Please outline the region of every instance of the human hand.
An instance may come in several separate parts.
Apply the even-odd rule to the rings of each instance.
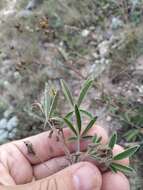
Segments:
[[[21,140],[12,142],[1,146],[0,149],[0,190],[32,190],[30,189],[39,190],[115,190],[130,190],[128,179],[121,173],[114,174],[111,172],[101,173],[97,166],[88,162],[81,162],[68,167],[68,162],[64,155],[62,148],[60,143],[56,141],[56,138],[49,138],[49,132],[45,132],[38,135]],[[104,129],[98,126],[95,126],[90,133],[95,134],[102,136],[102,142],[103,144],[107,143],[108,139],[107,135]],[[27,149],[24,143],[27,140],[31,142],[35,151],[38,156],[31,155],[27,153]],[[115,155],[123,151],[123,148],[118,145],[117,144],[113,150],[113,154]],[[129,164],[129,159],[125,159],[119,162],[122,164],[127,165]],[[69,149],[72,153],[75,149],[75,144],[70,144]],[[66,128],[64,131],[65,136],[69,136],[69,132]],[[81,146],[84,149],[87,145],[82,143]]]

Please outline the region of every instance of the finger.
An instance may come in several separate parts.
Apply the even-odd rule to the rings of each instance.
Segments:
[[[119,172],[120,173],[115,174],[111,172],[106,172],[108,173],[103,174],[102,181],[102,186],[101,190],[115,190],[113,189],[118,190],[130,190],[130,187],[128,179],[125,176],[125,175]]]
[[[68,161],[66,157],[64,156],[62,157],[60,157],[54,158],[43,163],[38,164],[34,166],[33,167],[33,173],[36,179],[40,179],[46,177],[47,177],[59,171],[68,166]],[[113,151],[113,155],[116,155],[124,151],[124,148],[119,145],[115,145]],[[122,160],[116,161],[116,162],[121,164],[124,165],[129,165],[129,159],[127,158]],[[86,161],[87,161],[99,167],[100,167],[100,166],[96,160],[88,159],[87,157]]]
[[[4,167],[2,163],[0,163],[0,176],[1,174],[0,180],[0,184],[3,185],[3,184],[7,186],[10,185],[16,185],[16,184],[13,178],[9,175],[9,171]]]
[[[19,150],[16,146],[11,143],[10,143],[0,146],[0,183],[3,185],[9,185],[18,184],[27,183],[31,181],[33,176],[32,166]]]
[[[38,135],[33,136],[25,139],[24,140],[16,141],[14,143],[23,154],[30,162],[32,164],[37,164],[41,162],[41,161],[43,162],[55,157],[59,156],[63,156],[65,153],[64,149],[63,148],[63,144],[60,142],[58,141],[57,143],[57,139],[55,135],[51,138],[49,138],[49,132],[45,132]],[[91,135],[97,134],[97,135],[102,137],[102,143],[106,143],[108,141],[108,137],[106,131],[102,128],[98,126],[94,126],[92,130],[90,130],[89,134],[93,134]],[[27,140],[31,142],[34,150],[38,156],[34,156],[30,154],[28,154],[27,149],[27,148],[24,143],[24,141],[28,141]],[[76,144],[74,143],[68,143],[68,149],[72,152],[76,150]],[[64,129],[64,135],[66,139],[71,136],[71,132],[67,129]],[[86,149],[87,145],[87,143],[83,142],[81,144],[81,150],[82,150]]]
[[[52,159],[40,164],[36,165],[33,166],[33,174],[36,180],[37,179],[41,179],[52,175],[60,171],[65,168],[69,165],[69,163],[66,157],[64,156],[60,157],[57,157]]]
[[[119,145],[115,145],[113,149],[113,154],[114,156],[124,151],[124,148]],[[129,163],[129,158],[126,158],[121,160],[115,161],[114,162],[124,165],[127,165],[128,167]]]
[[[101,188],[102,182],[102,178],[98,168],[97,168],[91,164],[86,162],[82,162],[77,164],[76,164],[67,168],[56,174],[50,177],[37,181],[33,183],[29,184],[19,187],[15,188],[15,190],[30,190],[28,189],[40,190],[38,189],[45,190],[69,190],[100,190]]]

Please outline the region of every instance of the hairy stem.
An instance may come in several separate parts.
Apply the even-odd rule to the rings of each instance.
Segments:
[[[67,145],[64,138],[63,139],[63,135],[61,136],[57,131],[55,127],[47,120],[46,122],[47,122],[51,129],[52,131],[53,129],[53,131],[59,139],[59,141],[61,144],[63,148],[65,154],[70,162],[71,165],[72,163],[71,154]]]
[[[80,134],[77,141],[77,153],[80,153]]]

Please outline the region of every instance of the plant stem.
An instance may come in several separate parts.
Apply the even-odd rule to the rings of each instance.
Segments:
[[[50,127],[52,131],[53,129],[53,131],[59,139],[59,141],[61,144],[63,148],[65,154],[70,162],[71,165],[72,163],[71,154],[68,147],[67,146],[64,138],[59,134],[54,126],[53,126],[47,119],[46,124],[47,122]]]
[[[77,141],[77,153],[80,153],[80,134]]]

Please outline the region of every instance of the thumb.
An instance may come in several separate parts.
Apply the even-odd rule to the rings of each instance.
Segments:
[[[18,188],[17,190],[32,190],[30,189],[39,190],[68,190],[99,190],[101,189],[102,179],[101,175],[97,167],[87,162],[82,162],[71,166],[49,177],[26,185],[24,185]]]

